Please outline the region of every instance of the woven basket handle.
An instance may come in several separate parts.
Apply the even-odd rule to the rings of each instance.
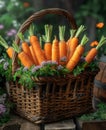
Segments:
[[[69,23],[73,29],[76,29],[77,27],[76,22],[72,14],[69,12],[63,9],[57,8],[48,8],[50,9],[46,9],[36,12],[31,16],[23,23],[19,29],[17,34],[20,33],[20,32],[24,33],[29,27],[31,23],[32,25],[33,21],[34,21],[46,15],[47,14],[56,14],[65,16],[65,17],[69,22]],[[14,71],[17,65],[17,60],[16,62],[17,56],[16,51],[13,56],[12,68],[13,74],[14,72]],[[18,36],[18,35],[16,35],[15,39],[15,43],[19,44],[20,40]]]
[[[62,15],[66,17],[66,20],[67,18],[70,24],[73,29],[76,29],[77,27],[75,20],[72,14],[67,11],[63,9],[55,8],[49,8],[51,9],[46,9],[36,12],[25,21],[21,26],[17,34],[20,32],[24,33],[28,27],[29,27],[32,22],[42,17],[47,14],[55,14]],[[17,35],[16,34],[15,42],[18,43],[19,43],[19,39]]]

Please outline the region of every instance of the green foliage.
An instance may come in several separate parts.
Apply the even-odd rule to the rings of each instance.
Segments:
[[[4,89],[0,87],[0,95],[1,95],[6,91]]]
[[[1,126],[5,123],[6,123],[10,120],[10,116],[9,113],[6,113],[0,117],[0,126]]]
[[[46,62],[42,62],[42,64],[38,66],[32,66],[32,67],[28,69],[28,68],[22,66],[16,70],[17,71],[13,74],[15,75],[12,75],[12,63],[11,59],[7,59],[9,58],[5,59],[1,59],[0,62],[0,71],[1,75],[5,78],[6,81],[18,81],[18,83],[30,89],[31,88],[35,86],[36,86],[36,82],[33,80],[40,77],[48,77],[55,76],[59,77],[60,76],[64,76],[69,73],[69,70],[64,67],[60,65],[56,65],[58,64],[55,62],[50,61]]]
[[[24,86],[25,86],[30,89],[31,88],[34,86],[35,86],[35,82],[32,80],[32,76],[30,71],[28,70],[26,69],[28,68],[20,67],[15,73],[13,77],[13,78],[14,81],[18,81],[18,83]]]
[[[80,118],[81,120],[86,121],[99,120],[106,120],[106,104],[102,102],[98,104],[98,108],[94,113],[86,114],[82,115]]]
[[[31,88],[35,86],[36,86],[36,81],[33,80],[40,77],[45,77],[58,76],[56,77],[60,76],[64,76],[68,73],[70,72],[64,67],[59,65],[59,66],[55,63],[48,61],[50,62],[45,62],[41,64],[43,65],[39,66],[33,66],[29,69],[28,69],[25,67],[21,67],[17,70],[13,76],[13,80],[16,81],[26,87],[30,89]]]
[[[88,66],[88,67],[90,71],[94,71],[98,69],[98,60],[94,59]]]
[[[98,60],[95,58],[90,64],[89,63],[85,69],[85,67],[87,63],[85,61],[84,57],[86,54],[84,54],[84,56],[83,55],[80,61],[76,67],[74,68],[73,72],[72,72],[74,76],[76,76],[80,74],[85,70],[86,71],[91,71],[92,72],[98,70]]]
[[[6,91],[2,89],[0,89],[1,90],[2,90],[2,92],[0,91],[0,126],[1,126],[5,123],[7,123],[10,119],[11,108],[12,110],[14,107],[13,103],[8,100],[7,96]]]
[[[0,58],[0,72],[1,76],[5,78],[7,81],[11,81],[12,79],[12,68],[11,64],[12,66],[11,62],[13,62],[11,60],[7,58],[7,59],[2,58],[1,60]]]
[[[80,73],[84,71],[84,68],[82,64],[81,64],[77,66],[76,67],[73,71],[73,75],[76,76],[80,74]]]
[[[5,113],[1,114],[0,115],[0,126],[1,126],[9,121],[11,118],[10,116],[11,110],[12,109],[14,108],[14,104],[7,100],[6,100],[4,104],[4,105],[6,108],[6,109]]]

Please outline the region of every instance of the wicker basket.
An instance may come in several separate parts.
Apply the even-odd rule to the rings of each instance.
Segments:
[[[71,118],[71,117],[80,115],[84,113],[88,112],[92,110],[92,97],[93,81],[96,74],[96,72],[83,72],[82,74],[76,77],[75,77],[71,74],[69,74],[65,77],[50,77],[40,78],[35,81],[37,85],[36,87],[33,87],[33,89],[29,90],[25,87],[16,83],[10,83],[9,91],[10,99],[15,103],[16,107],[15,112],[16,110],[16,113],[25,118],[35,123],[50,122],[57,121],[63,119]],[[70,23],[72,28],[77,28],[76,23],[72,15],[68,12],[64,10],[56,8],[52,8],[54,9],[48,9],[42,10],[36,13],[35,13],[24,22],[20,28],[18,32],[20,32],[24,33],[31,23],[35,20],[49,13],[54,14],[62,15],[66,17]],[[14,75],[14,72],[17,67],[17,55],[18,54],[14,53],[12,68],[13,73]],[[15,41],[18,45],[19,43],[19,39],[17,35]]]

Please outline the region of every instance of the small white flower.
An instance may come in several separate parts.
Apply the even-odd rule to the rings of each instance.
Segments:
[[[58,65],[58,62],[54,61],[52,61],[53,66],[54,65]]]
[[[16,20],[13,20],[12,22],[14,27],[18,27],[19,25],[18,26],[19,22],[18,24]]]
[[[0,95],[0,104],[4,103],[2,104],[4,104],[6,99],[6,95],[7,96],[5,92],[3,95]]]
[[[32,68],[32,73],[33,73],[40,69],[42,66],[39,65]]]
[[[14,2],[14,3],[15,6],[19,6],[19,3],[18,2]]]
[[[23,68],[23,72],[27,71],[28,69],[29,68],[25,67]]]
[[[4,70],[7,70],[9,65],[8,61],[7,63],[6,61],[3,66]]]
[[[21,68],[17,68],[16,71],[22,70],[21,69]]]
[[[5,59],[0,59],[0,63],[5,62]]]
[[[43,61],[41,64],[41,66],[44,66],[48,64],[46,61]]]
[[[57,67],[58,71],[59,70],[63,69],[63,67],[64,66],[60,65],[58,66]]]
[[[47,64],[52,64],[52,62],[53,61],[49,60],[48,59]]]

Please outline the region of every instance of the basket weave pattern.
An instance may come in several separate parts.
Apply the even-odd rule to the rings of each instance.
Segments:
[[[90,111],[92,110],[92,103],[91,105],[92,99],[93,79],[94,79],[95,73],[88,73],[87,71],[87,75],[85,72],[84,74],[77,77],[75,77],[72,75],[68,75],[67,77],[59,79],[55,78],[53,78],[50,80],[46,78],[39,79],[37,82],[37,86],[30,90],[18,84],[12,85],[14,84],[11,85],[10,90],[10,97],[12,101],[16,104],[16,112],[22,116],[26,118],[35,123],[48,122],[56,121],[58,120],[70,118],[74,116],[77,116]]]
[[[74,116],[77,116],[92,110],[92,97],[93,81],[96,74],[94,71],[94,73],[90,72],[83,72],[82,74],[76,77],[71,74],[69,74],[65,77],[49,77],[34,79],[37,85],[32,88],[34,89],[29,90],[25,87],[17,83],[10,83],[9,91],[10,99],[15,103],[16,107],[16,113],[22,116],[35,123],[47,122],[51,122],[63,119],[70,118]],[[73,29],[77,28],[76,23],[72,15],[71,14],[64,10],[55,8],[56,9],[49,9],[40,11],[36,13],[35,13],[24,22],[20,28],[18,32],[19,33],[20,32],[24,33],[33,21],[43,16],[43,15],[50,14],[50,13],[62,15],[66,17],[70,23]],[[15,73],[14,72],[17,67],[17,55],[18,54],[14,53],[12,67],[13,74]],[[20,40],[16,34],[16,36],[15,41],[18,45]]]

